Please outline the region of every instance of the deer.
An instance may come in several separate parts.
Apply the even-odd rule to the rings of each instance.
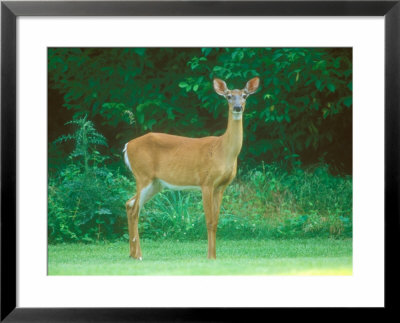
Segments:
[[[260,81],[257,76],[248,81],[242,90],[229,90],[225,82],[217,77],[213,81],[213,86],[216,93],[226,98],[229,107],[227,128],[223,135],[194,138],[151,132],[136,138],[126,143],[123,151],[125,163],[132,173],[136,181],[136,194],[126,202],[126,209],[128,221],[130,256],[134,259],[142,260],[138,227],[138,222],[140,211],[145,204],[155,195],[165,188],[176,190],[185,190],[192,189],[201,191],[208,238],[208,259],[216,259],[216,235],[221,203],[225,189],[235,177],[237,172],[237,159],[242,147],[243,139],[243,115],[247,97],[257,91]]]

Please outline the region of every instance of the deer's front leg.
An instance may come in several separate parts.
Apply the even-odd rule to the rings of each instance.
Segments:
[[[221,188],[218,188],[214,190],[214,195],[213,199],[214,205],[214,212],[217,223],[218,223],[218,221],[223,195],[225,188],[225,187]]]
[[[203,200],[203,204],[208,235],[208,259],[216,259],[216,235],[218,220],[218,215],[215,211],[214,196],[214,189],[209,187],[203,187],[202,190]]]
[[[127,215],[128,221],[129,239],[130,251],[130,257],[137,259],[142,259],[142,255],[140,245],[138,227],[139,209],[140,211],[139,204],[139,200],[140,196],[139,194],[127,201],[126,206]]]

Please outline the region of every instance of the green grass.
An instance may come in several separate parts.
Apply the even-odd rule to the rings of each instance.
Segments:
[[[121,242],[97,244],[68,244],[48,245],[48,275],[55,275],[352,275],[352,239],[341,240],[327,239],[293,239],[291,240],[217,240],[217,260],[213,261],[206,259],[207,244],[206,240],[180,242],[168,240],[162,241],[141,241],[143,261],[134,260],[128,257],[128,243]]]

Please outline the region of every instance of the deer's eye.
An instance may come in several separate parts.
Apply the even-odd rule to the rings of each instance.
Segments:
[[[230,95],[229,93],[227,96],[227,100],[228,98],[230,100],[232,97],[231,93]]]
[[[242,94],[242,98],[247,98],[247,94]]]

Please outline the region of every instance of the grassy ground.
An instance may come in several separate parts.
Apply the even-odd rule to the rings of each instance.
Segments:
[[[206,260],[207,241],[184,242],[168,241],[142,241],[143,262],[128,258],[128,243],[86,244],[69,244],[49,245],[48,252],[48,275],[55,275],[352,275],[352,240],[314,239],[295,239],[291,240],[245,240],[233,241],[221,240],[217,241],[217,261]]]

